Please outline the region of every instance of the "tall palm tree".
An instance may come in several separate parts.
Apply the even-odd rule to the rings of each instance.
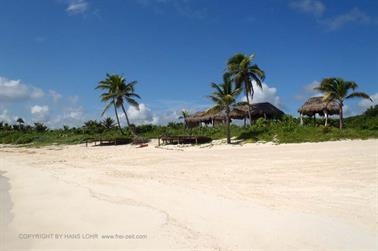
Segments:
[[[107,91],[99,96],[101,97],[101,101],[107,103],[104,108],[102,113],[101,116],[103,116],[108,109],[112,106],[114,107],[114,111],[115,113],[118,126],[121,133],[124,134],[124,133],[120,124],[117,108],[116,101],[117,97],[117,93],[119,92],[117,85],[113,82],[112,82],[110,78],[112,76],[109,74],[105,75],[107,76],[105,80],[100,81],[99,83],[95,89],[99,89]]]
[[[344,101],[351,98],[358,97],[372,100],[369,95],[363,92],[353,92],[358,86],[358,84],[352,81],[347,81],[341,78],[326,78],[321,81],[320,85],[314,88],[314,89],[324,93],[324,101],[330,102],[333,101],[337,102],[339,109],[339,128],[342,129],[343,127],[343,111]],[[351,90],[353,93],[348,94]]]
[[[239,87],[233,88],[232,82],[230,78],[225,77],[223,84],[211,83],[211,87],[215,89],[215,91],[209,97],[216,105],[209,110],[211,113],[223,111],[225,112],[226,121],[226,125],[227,143],[229,144],[231,143],[230,126],[230,114],[231,108],[236,102],[236,97],[240,94],[241,90]]]
[[[131,133],[136,136],[135,132],[131,126],[124,104],[125,102],[139,110],[139,105],[135,98],[140,98],[140,96],[134,92],[134,87],[137,83],[137,81],[133,81],[127,84],[125,77],[118,75],[113,75],[107,74],[105,80],[101,81],[95,89],[102,89],[108,91],[100,95],[103,102],[108,102],[103,111],[102,115],[113,105],[118,125],[122,133],[123,133],[120,125],[118,113],[117,108],[121,107],[125,115],[126,121]]]
[[[255,81],[258,87],[262,88],[262,82],[265,78],[265,74],[263,70],[262,70],[255,64],[253,62],[255,55],[253,54],[250,56],[241,53],[237,53],[229,59],[227,63],[227,67],[228,71],[224,74],[227,76],[231,76],[236,83],[236,87],[244,90],[246,98],[248,104],[251,104],[254,94],[254,90],[253,86],[252,81]],[[252,117],[251,113],[252,113],[250,105],[248,107],[248,112],[250,124],[252,124]]]
[[[185,128],[189,127],[187,126],[187,122],[186,120],[190,115],[188,111],[184,110],[182,110],[181,115],[180,114],[179,119],[183,119],[184,120]]]

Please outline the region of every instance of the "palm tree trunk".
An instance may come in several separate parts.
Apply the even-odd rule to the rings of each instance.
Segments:
[[[343,127],[343,104],[341,101],[339,104],[339,128],[342,129]]]
[[[230,115],[229,117],[230,112],[230,108],[228,106],[226,109],[226,123],[227,139],[227,144],[231,144],[231,140],[230,125]]]
[[[119,119],[117,110],[116,105],[114,101],[114,98],[113,101],[114,109],[117,121],[118,126],[121,133],[122,134],[124,135],[124,132],[122,130]]]
[[[136,133],[135,133],[133,128],[131,126],[127,113],[123,104],[122,102],[121,106],[125,116],[127,123],[128,127],[130,131],[133,136],[136,136]]]
[[[248,92],[247,86],[247,82],[245,82],[245,92],[248,105],[248,110],[249,122],[251,126],[252,124],[252,113],[250,105],[249,93]]]
[[[325,112],[325,126],[329,125],[328,124],[328,114],[329,113]]]

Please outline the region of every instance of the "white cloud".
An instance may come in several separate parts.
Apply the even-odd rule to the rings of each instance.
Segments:
[[[14,120],[8,112],[8,110],[4,109],[0,114],[0,122],[3,122],[10,123],[14,122]]]
[[[314,94],[319,92],[313,89],[321,84],[319,83],[321,82],[314,80],[316,81],[314,81],[309,84],[308,84],[304,87],[304,91],[307,93]]]
[[[78,103],[79,97],[80,96],[74,95],[72,96],[68,96],[67,98],[70,104],[72,105],[76,105]]]
[[[320,23],[324,24],[328,29],[329,30],[336,30],[344,26],[349,23],[368,24],[372,23],[372,18],[358,8],[353,8],[353,9],[346,13],[336,16],[332,18],[325,19],[320,21]]]
[[[130,121],[130,123],[138,125],[143,124],[156,124],[158,123],[158,119],[152,112],[145,104],[141,103],[140,105],[139,103],[139,110],[136,108],[132,106],[129,107],[127,111],[128,116]],[[122,112],[119,117],[124,118],[124,114]]]
[[[62,97],[63,96],[59,93],[53,90],[49,90],[49,95],[52,99],[54,103],[55,103],[59,102]]]
[[[372,106],[374,106],[378,104],[378,93],[376,93],[370,96],[373,101],[372,103],[370,100],[366,99],[362,99],[358,104],[359,107],[364,111]]]
[[[69,0],[68,5],[66,9],[66,11],[70,14],[81,14],[85,13],[88,9],[89,5],[87,1],[85,0]]]
[[[27,85],[23,84],[20,80],[10,80],[6,78],[2,77],[0,77],[0,102],[8,102],[25,101],[31,99],[36,99],[40,98],[44,96],[44,92],[41,89]]]
[[[165,125],[169,123],[170,122],[179,122],[179,120],[178,119],[181,114],[181,110],[177,110],[175,111],[169,111],[162,114],[156,115],[154,115],[155,117],[156,124]]]
[[[314,81],[304,86],[302,91],[294,97],[297,100],[303,100],[309,97],[322,96],[322,94],[318,91],[314,90],[315,87],[319,86],[320,82],[315,80]]]
[[[326,9],[325,5],[320,1],[316,0],[299,0],[297,1],[293,1],[289,3],[289,7],[293,9],[297,10],[301,12],[310,14],[315,16],[318,17],[322,16],[324,12]]]
[[[281,107],[282,105],[280,102],[280,98],[277,94],[277,89],[273,87],[269,87],[266,83],[262,83],[262,88],[258,87],[255,82],[254,80],[253,82],[254,94],[252,102],[253,103],[268,102],[278,107]],[[243,95],[242,100],[242,101],[246,101],[246,97],[244,96]]]
[[[84,108],[80,106],[78,107],[68,107],[66,108],[55,116],[48,120],[46,124],[50,127],[53,128],[60,128],[64,125],[78,127],[82,126],[85,120],[88,119],[84,114]],[[91,118],[89,119],[93,119],[95,118]]]
[[[180,15],[184,17],[195,19],[203,19],[207,17],[207,9],[203,8],[195,8],[191,6],[191,1],[185,0],[137,0],[137,4],[138,3],[145,7],[152,7],[156,13],[160,14],[165,13],[165,8],[169,8],[173,9]]]
[[[128,118],[129,116],[130,123],[137,125],[148,124],[155,124],[164,125],[170,122],[178,122],[178,118],[181,114],[181,110],[177,110],[167,111],[166,112],[157,114],[153,112],[152,111],[149,107],[142,103],[142,104],[139,105],[139,110],[134,107],[130,106],[127,110]],[[125,115],[121,112],[119,115],[121,124],[124,125],[126,124]]]
[[[82,118],[84,111],[83,107],[70,107],[72,108],[68,108],[65,112],[65,117],[74,119],[79,120]]]
[[[35,120],[42,121],[46,121],[49,110],[49,107],[46,105],[41,106],[37,105],[35,105],[30,108],[30,110],[32,115]]]
[[[357,7],[352,8],[352,9],[345,13],[330,17],[325,18],[324,15],[326,8],[325,4],[318,0],[296,0],[298,1],[293,1],[289,3],[289,7],[298,11],[308,14],[313,15],[318,23],[326,27],[328,31],[333,31],[338,29],[350,23],[363,24],[367,25],[368,24],[378,24],[377,20],[368,15]]]
[[[34,114],[42,114],[47,113],[49,109],[48,106],[44,105],[46,106],[43,106],[35,105],[31,107],[31,113]]]

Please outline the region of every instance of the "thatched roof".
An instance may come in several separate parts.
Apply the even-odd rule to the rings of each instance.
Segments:
[[[267,118],[278,118],[285,114],[280,110],[271,104],[267,102],[262,103],[251,104],[252,118],[255,119],[262,117]],[[186,122],[192,124],[204,122],[205,123],[210,123],[214,120],[217,121],[221,121],[225,120],[225,116],[224,112],[212,113],[208,111],[198,112],[186,118]],[[248,104],[239,104],[231,111],[230,116],[231,119],[243,119],[248,118]]]
[[[210,123],[214,120],[224,120],[225,118],[224,114],[221,112],[216,113],[212,113],[208,111],[202,111],[200,112],[194,113],[194,114],[190,116],[185,119],[187,123],[193,124],[198,123],[204,122],[205,123]]]
[[[205,122],[203,121],[208,120],[207,112],[205,111],[199,111],[201,112],[197,112],[193,114],[186,118],[185,119],[187,123],[196,123]]]
[[[329,115],[339,114],[339,112],[337,104],[335,101],[327,102],[324,101],[322,96],[318,97],[312,97],[307,100],[298,110],[299,113],[309,116],[312,116],[317,113],[323,116],[326,111]]]
[[[252,119],[263,118],[274,119],[279,118],[284,115],[284,112],[279,109],[270,103],[268,102],[264,102],[260,103],[255,103],[250,105],[251,107],[251,111]],[[231,118],[236,119],[242,119],[247,118],[249,117],[248,112],[248,104],[243,103],[235,107],[231,113]]]

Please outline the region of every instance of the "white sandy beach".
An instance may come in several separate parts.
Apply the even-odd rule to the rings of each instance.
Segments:
[[[1,146],[0,150],[1,232],[0,251],[24,250],[242,250],[377,250],[377,202],[378,140],[351,141],[276,145],[270,144],[225,145],[157,148],[152,143],[148,147],[139,149],[132,146],[85,147],[85,145],[67,146],[54,146],[39,148],[20,148]]]

